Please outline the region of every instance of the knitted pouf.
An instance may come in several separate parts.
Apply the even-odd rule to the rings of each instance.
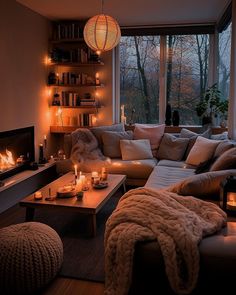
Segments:
[[[25,222],[25,223],[13,225],[0,229],[0,294],[29,294],[44,286],[55,277],[62,264],[63,258],[63,247],[61,239],[55,231],[50,227],[44,224],[36,222]]]

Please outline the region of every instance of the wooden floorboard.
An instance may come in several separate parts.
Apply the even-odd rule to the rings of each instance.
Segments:
[[[89,281],[85,281],[73,279],[65,278],[56,278],[41,294],[42,295],[95,295],[103,295],[104,293],[104,284],[102,283],[98,283]]]

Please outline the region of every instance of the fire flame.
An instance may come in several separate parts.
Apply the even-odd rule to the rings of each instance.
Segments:
[[[5,155],[0,153],[0,170],[5,170],[14,166],[15,166],[15,162],[13,158],[12,152],[6,149],[6,153]]]

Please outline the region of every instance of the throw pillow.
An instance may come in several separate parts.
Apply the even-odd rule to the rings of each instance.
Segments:
[[[211,131],[212,130],[208,129],[204,132],[200,134],[194,132],[184,128],[182,128],[180,134],[180,138],[189,138],[189,141],[184,158],[188,158],[187,157],[195,142],[198,136],[201,136],[205,138],[210,138],[211,132]]]
[[[157,154],[157,158],[160,159],[164,159],[176,161],[181,161],[183,157],[188,144],[189,140],[188,138],[178,138],[170,134],[167,133],[166,132],[162,138]]]
[[[164,124],[160,125],[149,125],[139,124],[135,124],[134,134],[134,138],[135,140],[140,139],[148,139],[150,142],[151,147],[153,156],[156,156],[158,147],[159,147],[163,134],[164,134],[165,126]]]
[[[176,193],[180,195],[197,197],[205,199],[209,197],[209,196],[213,197],[217,200],[219,195],[220,189],[220,183],[224,180],[229,176],[232,175],[236,176],[236,170],[223,170],[221,171],[208,172],[201,174],[195,175],[187,178],[167,188],[167,190]]]
[[[220,156],[226,151],[234,147],[236,145],[234,144],[228,140],[226,140],[221,142],[220,142],[215,151],[214,156],[214,157],[218,158]]]
[[[210,138],[211,134],[211,130],[209,129],[208,129],[202,133],[200,134],[194,132],[185,128],[182,128],[180,132],[180,138],[190,138],[200,136],[207,138]]]
[[[211,139],[218,140],[224,140],[228,139],[228,133],[226,130],[225,132],[218,134],[211,135]]]
[[[135,160],[148,159],[153,158],[150,143],[150,141],[146,139],[142,139],[140,140],[120,140],[120,146],[122,158],[122,160]]]
[[[131,131],[113,132],[115,131],[104,131],[102,134],[103,148],[103,152],[105,156],[112,158],[121,158],[120,141],[121,139],[125,139],[132,140],[133,138],[133,132]]]
[[[190,152],[186,160],[186,164],[194,165],[196,166],[203,162],[207,161],[207,160],[212,158],[214,154],[216,148],[219,143],[219,141],[217,141],[198,136],[194,145],[190,151]]]
[[[102,133],[105,131],[116,131],[118,132],[125,131],[123,122],[118,124],[115,124],[107,126],[103,126],[93,127],[90,129],[91,131],[97,139],[98,143],[100,148],[102,148]]]
[[[209,171],[211,166],[214,162],[216,159],[216,157],[213,157],[209,159],[204,162],[201,162],[197,167],[195,171],[195,174],[199,174],[202,173],[207,172]]]
[[[224,152],[214,163],[210,169],[210,171],[224,170],[228,169],[232,169],[236,168],[236,147],[234,148],[232,148]]]

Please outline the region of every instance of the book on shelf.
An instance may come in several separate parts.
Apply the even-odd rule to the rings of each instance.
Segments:
[[[78,39],[83,38],[83,28],[81,25],[81,24],[74,22],[70,23],[54,23],[53,32],[53,36],[52,36],[54,40],[71,39]]]
[[[93,119],[95,115],[96,114],[86,113],[82,113],[84,114],[79,114],[78,122],[80,127],[88,127],[93,126]]]

